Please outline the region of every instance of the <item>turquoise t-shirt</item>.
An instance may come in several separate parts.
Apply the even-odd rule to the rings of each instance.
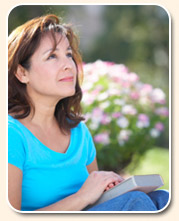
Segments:
[[[22,170],[23,174],[22,187],[22,197],[21,210],[26,211],[32,211],[52,204],[68,196],[77,192],[81,187],[89,175],[86,166],[90,164],[95,159],[96,153],[95,147],[89,131],[83,122],[79,123],[77,127],[71,129],[71,135],[69,147],[65,153],[59,153],[52,150],[46,146],[41,142],[22,124],[17,120],[10,116],[8,116],[8,162]]]

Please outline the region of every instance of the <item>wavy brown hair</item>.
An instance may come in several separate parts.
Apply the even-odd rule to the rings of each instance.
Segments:
[[[60,129],[64,132],[69,132],[70,129],[78,125],[78,123],[84,119],[81,115],[81,109],[80,102],[82,97],[82,93],[79,82],[83,76],[82,69],[82,60],[79,52],[78,43],[78,38],[74,33],[70,25],[60,24],[60,19],[55,15],[52,14],[44,16],[35,18],[18,27],[9,35],[8,42],[8,110],[9,114],[13,114],[13,117],[17,119],[22,119],[28,116],[32,110],[34,114],[35,108],[26,90],[26,84],[20,82],[15,75],[19,64],[23,67],[28,70],[30,67],[30,59],[36,50],[40,43],[42,36],[47,32],[51,34],[54,42],[52,53],[55,50],[58,43],[55,37],[55,33],[58,32],[65,34],[67,38],[72,49],[73,55],[73,59],[76,65],[77,69],[77,81],[75,89],[75,93],[73,96],[65,98],[59,101],[56,106],[54,114],[58,122]]]

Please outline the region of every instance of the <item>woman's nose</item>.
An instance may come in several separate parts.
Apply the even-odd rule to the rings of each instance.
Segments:
[[[67,58],[63,60],[63,68],[64,72],[65,70],[69,70],[73,68],[72,60],[71,60],[68,58]]]

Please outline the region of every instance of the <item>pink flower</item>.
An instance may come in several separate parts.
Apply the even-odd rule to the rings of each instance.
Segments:
[[[90,105],[94,102],[95,98],[95,96],[91,96],[89,95],[91,94],[85,93],[84,92],[82,100],[85,104]]]
[[[145,114],[139,114],[138,117],[139,121],[146,122],[150,121],[149,120],[149,117]]]
[[[100,92],[102,89],[102,87],[98,87],[96,88],[92,91],[89,93],[93,96],[97,96]]]
[[[103,110],[102,109],[97,107],[98,108],[94,108],[91,115],[91,121],[93,122],[93,126],[96,125],[98,125],[100,122],[103,116]]]
[[[108,71],[108,73],[111,78],[115,83],[119,83],[119,85],[122,81],[127,80],[128,76],[128,68],[124,65],[120,64],[117,64],[109,66]]]
[[[130,96],[133,100],[137,100],[140,96],[141,95],[137,92],[133,91],[134,92],[131,92]]]
[[[122,81],[122,84],[121,82],[122,87],[127,88],[129,88],[131,85],[132,84],[128,81]]]
[[[112,66],[116,64],[113,62],[107,62],[109,61],[105,62],[107,66]]]
[[[137,82],[139,80],[139,76],[135,73],[131,72],[133,73],[129,73],[129,81],[133,82]]]
[[[165,103],[165,94],[160,88],[156,88],[152,91],[151,96],[151,98],[154,103],[166,104]]]
[[[111,118],[106,114],[103,114],[101,121],[101,124],[105,125],[110,123],[111,122]]]
[[[155,124],[155,128],[159,131],[163,131],[164,130],[164,126],[163,123],[159,122],[158,122]]]
[[[137,127],[140,128],[145,128],[149,126],[150,122],[149,121],[149,117],[145,114],[139,114],[138,118],[138,122],[136,124]]]
[[[134,115],[138,112],[137,111],[132,105],[124,105],[122,108],[122,112],[123,114]]]
[[[118,135],[117,137],[119,145],[123,146],[125,142],[129,140],[129,138],[132,133],[130,130],[128,130],[122,129]]]
[[[109,88],[108,92],[109,96],[117,95],[120,96],[121,91],[119,89],[113,88]]]
[[[120,72],[127,73],[128,73],[128,69],[125,65],[121,64],[119,65],[120,69]]]
[[[100,143],[106,145],[110,143],[109,136],[110,135],[106,132],[102,132],[104,133],[96,134],[98,135],[94,136],[94,140],[96,143]]]
[[[121,113],[119,112],[114,112],[113,114],[112,112],[112,117],[115,118],[119,118],[121,115]]]
[[[168,116],[169,115],[168,108],[166,107],[159,107],[161,108],[157,108],[155,111],[156,114],[162,116]]]
[[[127,118],[123,116],[121,116],[117,121],[117,125],[121,128],[127,128],[129,124],[129,122]]]
[[[94,108],[92,112],[92,116],[94,117],[101,118],[103,114],[103,112],[101,108]]]
[[[152,91],[152,86],[149,84],[143,84],[142,89],[141,87],[140,93],[143,97],[144,96],[151,93]]]

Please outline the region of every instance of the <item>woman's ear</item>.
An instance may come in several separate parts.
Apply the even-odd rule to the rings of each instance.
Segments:
[[[26,69],[21,65],[19,64],[17,68],[16,74],[15,75],[18,80],[22,83],[28,84],[27,83],[29,82],[28,73]]]

